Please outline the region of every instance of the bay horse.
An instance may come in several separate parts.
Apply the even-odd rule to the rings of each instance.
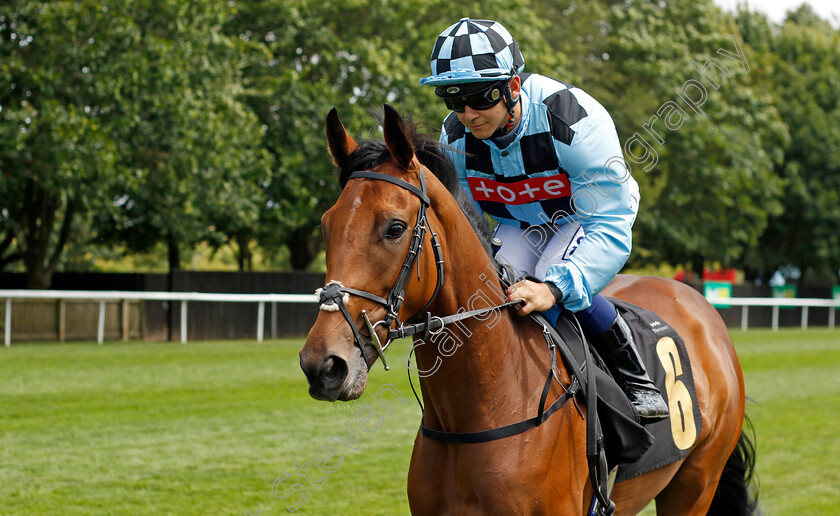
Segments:
[[[328,283],[321,295],[321,309],[299,355],[312,398],[330,401],[356,399],[364,392],[370,365],[383,356],[380,345],[402,321],[430,320],[494,304],[490,291],[499,280],[486,273],[495,269],[480,216],[464,199],[451,165],[433,139],[417,135],[391,106],[386,105],[382,121],[384,140],[358,144],[346,131],[333,108],[327,118],[326,131],[329,148],[338,168],[342,191],[337,201],[322,217]],[[603,293],[649,309],[673,325],[686,344],[693,372],[703,427],[684,459],[616,484],[612,495],[617,515],[637,514],[655,498],[658,515],[750,514],[755,503],[747,487],[754,450],[742,428],[745,418],[745,388],[740,365],[727,329],[714,308],[694,288],[664,278],[618,276]],[[475,444],[460,444],[428,438],[418,431],[411,459],[407,485],[410,510],[415,515],[578,515],[589,514],[594,491],[587,478],[585,406],[568,402],[539,426],[506,438]],[[424,408],[422,426],[448,432],[477,432],[513,423],[537,414],[547,371],[552,367],[541,327],[510,309],[461,320],[445,340],[417,334],[413,345]],[[570,388],[571,376],[560,360],[548,396],[549,403]],[[671,404],[671,412],[686,410]]]

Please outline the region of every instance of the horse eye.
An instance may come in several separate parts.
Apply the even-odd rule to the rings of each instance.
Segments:
[[[387,230],[385,236],[390,239],[394,239],[398,238],[405,232],[406,228],[406,224],[400,221],[392,221]]]

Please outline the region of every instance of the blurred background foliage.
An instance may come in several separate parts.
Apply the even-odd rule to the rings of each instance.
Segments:
[[[612,114],[623,142],[639,133],[658,157],[649,171],[634,163],[633,172],[643,191],[630,266],[702,269],[711,265],[740,268],[748,278],[765,278],[781,267],[793,267],[804,277],[837,281],[840,255],[840,32],[806,5],[790,12],[781,25],[745,8],[729,15],[709,0],[649,1],[494,0],[450,2],[435,0],[229,0],[63,0],[57,1],[9,0],[0,7],[0,271],[26,271],[30,287],[47,287],[55,270],[164,271],[182,267],[252,270],[323,268],[320,217],[340,193],[323,133],[324,116],[335,105],[351,133],[362,139],[380,137],[370,112],[388,101],[435,135],[447,110],[418,79],[429,74],[429,54],[437,33],[463,16],[501,20],[519,41],[528,70],[571,82],[595,96]],[[716,74],[719,89],[708,88],[702,117],[678,98],[680,89],[713,57],[725,63],[731,75]],[[659,143],[645,128],[670,100],[685,111],[675,130],[658,125]],[[718,53],[719,48],[736,54],[736,41],[742,48],[748,69]]]

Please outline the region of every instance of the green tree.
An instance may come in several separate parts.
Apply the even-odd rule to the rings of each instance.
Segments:
[[[239,100],[244,94],[240,71],[262,48],[221,33],[232,8],[218,2],[142,1],[128,3],[113,1],[14,2],[2,7],[0,22],[2,38],[0,81],[10,86],[0,93],[0,162],[3,166],[0,212],[0,265],[22,259],[32,286],[46,287],[74,230],[94,228],[88,238],[100,242],[125,243],[129,249],[142,250],[162,241],[168,243],[170,268],[180,267],[180,248],[205,239],[216,244],[230,239],[240,243],[240,253],[247,254],[263,199],[260,187],[267,179],[271,160],[261,145],[262,129],[255,115]],[[82,216],[87,223],[75,224]]]
[[[773,166],[780,161],[788,135],[771,97],[753,77],[755,71],[748,61],[756,56],[742,46],[747,62],[743,65],[716,52],[720,49],[737,54],[735,38],[741,42],[731,19],[709,0],[665,5],[650,1],[614,4],[605,20],[602,52],[590,52],[592,58],[584,68],[583,81],[597,85],[594,92],[612,114],[623,142],[638,134],[656,157],[637,163],[627,156],[642,192],[642,204],[636,224],[632,264],[657,263],[687,264],[700,273],[705,263],[735,264],[757,240],[766,226],[768,217],[780,213],[783,182],[773,173]],[[698,74],[691,61],[702,67],[713,57],[726,66],[729,77],[712,67],[709,72],[718,89]],[[698,88],[685,89],[688,80],[697,80],[705,91],[705,102],[695,110],[677,93],[683,91],[697,102],[703,96]],[[642,147],[631,145],[633,155],[642,156]],[[645,124],[658,134],[658,139],[644,128]]]
[[[840,73],[840,32],[818,17],[806,3],[790,13],[777,35],[769,38],[765,35],[773,30],[766,21],[747,11],[739,12],[737,25],[749,30],[750,41],[771,54],[773,73],[765,77],[765,89],[774,95],[777,107],[791,134],[791,143],[784,147],[784,162],[776,167],[776,173],[788,183],[783,200],[783,210],[769,220],[769,225],[750,255],[749,267],[768,275],[781,266],[792,265],[799,268],[803,279],[809,274],[836,279],[840,263],[840,236],[836,230],[840,225]]]
[[[23,261],[29,287],[46,288],[79,221],[95,213],[110,210],[108,195],[120,180],[122,170],[115,166],[117,146],[106,129],[105,112],[109,108],[102,93],[108,85],[92,71],[95,62],[112,51],[108,36],[112,32],[105,15],[94,2],[56,2],[49,4],[38,2],[8,2],[0,8],[0,128],[0,268],[18,260]]]
[[[245,95],[240,72],[261,48],[224,34],[221,27],[233,11],[227,4],[212,2],[151,1],[126,4],[116,2],[109,15],[123,20],[128,35],[121,58],[110,62],[103,74],[121,79],[114,85],[113,94],[117,100],[112,128],[120,144],[119,164],[131,172],[117,201],[121,212],[118,219],[101,224],[111,241],[125,242],[131,250],[145,250],[162,241],[168,245],[170,270],[180,268],[180,249],[206,239],[217,245],[230,239],[240,244],[240,255],[247,254],[262,201],[260,185],[268,176],[270,160],[261,146],[262,129],[254,115],[239,99]]]
[[[271,53],[246,69],[249,89],[255,93],[247,101],[266,128],[264,144],[274,157],[275,167],[266,189],[267,203],[261,218],[260,244],[270,249],[283,245],[289,248],[293,269],[306,268],[322,246],[319,230],[320,218],[338,196],[338,186],[323,134],[324,119],[331,107],[337,107],[352,134],[379,137],[375,121],[366,112],[381,109],[385,101],[425,122],[427,131],[437,134],[446,111],[430,88],[418,86],[419,78],[428,75],[430,50],[439,32],[469,12],[477,17],[502,19],[514,31],[525,51],[529,67],[554,69],[561,56],[548,47],[540,33],[550,24],[527,1],[494,1],[455,3],[438,0],[363,0],[339,3],[310,0],[266,0],[239,2],[237,13],[228,24],[228,32],[248,41],[264,43]]]

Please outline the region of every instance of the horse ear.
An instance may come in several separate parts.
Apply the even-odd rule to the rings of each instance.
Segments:
[[[383,125],[384,137],[386,145],[394,159],[405,169],[411,169],[414,156],[414,149],[407,135],[405,124],[403,120],[395,108],[388,104],[384,104],[384,118]]]
[[[343,169],[350,155],[358,146],[354,139],[347,133],[345,128],[339,119],[336,108],[332,108],[327,117],[325,130],[330,151],[334,159],[335,164]]]

